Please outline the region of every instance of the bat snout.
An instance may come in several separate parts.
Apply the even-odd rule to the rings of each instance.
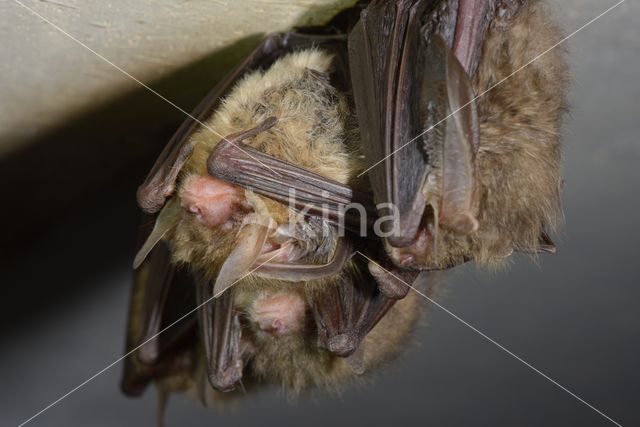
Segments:
[[[433,255],[434,249],[434,236],[429,226],[421,226],[416,233],[416,237],[412,243],[405,247],[390,247],[389,254],[396,266],[403,268],[424,268]]]
[[[306,304],[302,297],[293,293],[287,293],[278,295],[265,297],[256,301],[253,312],[253,320],[260,330],[270,333],[277,336],[282,335],[291,335],[303,329],[305,323],[306,313]]]
[[[235,212],[242,207],[243,197],[243,191],[236,186],[210,176],[192,176],[187,179],[182,187],[181,198],[181,206],[188,212],[194,215],[196,219],[207,226],[212,227],[221,225],[229,221]]]

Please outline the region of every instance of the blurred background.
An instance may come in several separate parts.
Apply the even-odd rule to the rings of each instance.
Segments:
[[[0,425],[17,425],[123,355],[133,250],[139,217],[134,194],[160,149],[184,118],[182,114],[12,0],[0,2],[0,183],[2,229],[0,241],[0,336]],[[638,265],[640,157],[638,109],[640,56],[639,3],[628,1],[571,38],[562,48],[568,50],[574,81],[571,92],[571,110],[564,133],[564,204],[567,225],[555,238],[560,253],[541,258],[538,263],[517,255],[509,269],[491,274],[466,265],[448,272],[441,304],[624,426],[640,425],[640,367],[640,325]],[[220,413],[178,396],[170,399],[166,425],[227,426],[302,423],[309,425],[389,425],[586,426],[613,425],[609,421],[435,306],[431,306],[411,345],[396,362],[340,396],[313,394],[290,402],[276,388],[263,391]],[[267,32],[325,21],[350,1],[141,1],[19,0],[184,109],[190,111],[214,83]],[[122,365],[117,364],[28,424],[35,426],[155,426],[156,399],[152,389],[141,399],[126,399],[118,389]],[[568,34],[614,5],[614,1],[574,0],[552,3],[552,9]]]

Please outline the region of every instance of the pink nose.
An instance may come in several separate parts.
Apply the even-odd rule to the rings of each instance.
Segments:
[[[283,294],[264,298],[257,301],[254,306],[255,314],[254,320],[258,325],[261,330],[277,335],[288,335],[301,330],[304,326],[306,307],[304,300],[298,294]]]
[[[182,187],[181,196],[181,206],[194,214],[195,217],[204,224],[212,227],[220,225],[229,220],[243,197],[242,191],[237,187],[226,182],[209,176],[192,176],[186,180]]]

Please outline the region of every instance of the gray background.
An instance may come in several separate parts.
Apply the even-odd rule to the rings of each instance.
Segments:
[[[640,147],[637,143],[640,53],[639,4],[629,1],[574,37],[565,46],[570,54],[574,80],[571,96],[571,112],[565,132],[564,197],[566,228],[556,237],[560,254],[541,258],[538,264],[517,256],[509,270],[490,274],[465,265],[446,276],[447,292],[439,301],[453,312],[625,426],[640,425],[640,367],[640,320],[637,269]],[[3,241],[0,377],[0,425],[16,425],[122,355],[134,237],[138,218],[134,200],[135,188],[150,160],[143,153],[117,176],[74,198],[73,203],[54,212],[45,224],[26,227],[18,220],[3,223],[7,233],[25,237]],[[372,380],[339,396],[315,395],[289,402],[276,390],[266,390],[221,413],[202,408],[198,404],[176,396],[170,403],[167,420],[170,426],[306,424],[338,426],[360,424],[533,426],[566,425],[597,426],[611,423],[438,308],[431,305],[426,319],[429,325],[416,331],[415,342],[395,364],[376,374]],[[151,390],[141,399],[126,399],[117,389],[122,366],[118,364],[30,423],[35,426],[124,426],[155,425],[155,396]],[[614,3],[591,0],[565,2],[554,7],[567,32],[573,31]],[[2,210],[43,209],[23,193],[20,206],[7,202]],[[8,182],[17,189],[37,171],[21,168]],[[74,170],[73,156],[49,177]],[[48,188],[51,200],[66,188]],[[109,123],[92,116],[97,130]],[[47,188],[47,176],[40,177],[42,186]]]

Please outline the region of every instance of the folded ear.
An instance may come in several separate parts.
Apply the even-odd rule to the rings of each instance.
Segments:
[[[475,161],[475,157],[479,144],[479,127],[473,89],[466,72],[452,51],[440,36],[434,35],[431,42],[433,47],[441,51],[445,57],[446,87],[447,99],[446,122],[441,125],[446,127],[442,147],[441,194],[440,223],[444,226],[464,234],[468,234],[478,229],[478,222],[476,218],[478,207],[477,175]]]
[[[172,198],[164,207],[157,216],[153,229],[145,242],[139,250],[134,259],[133,268],[136,269],[141,265],[151,251],[165,235],[170,230],[178,223],[181,208],[179,202]]]
[[[140,207],[147,213],[155,213],[163,207],[167,198],[171,196],[174,192],[178,175],[182,168],[193,152],[193,142],[177,141],[174,135],[157,160],[145,181],[138,189],[137,194],[137,200]]]
[[[390,217],[389,207],[395,211],[394,220],[385,222],[382,232],[388,236],[389,243],[395,246],[407,246],[414,240],[424,211],[425,204],[420,190],[425,176],[427,164],[420,142],[411,139],[422,133],[424,124],[423,109],[426,101],[422,93],[422,81],[427,78],[424,71],[426,60],[426,41],[422,31],[422,17],[428,2],[389,1],[385,2],[373,2],[361,13],[360,20],[349,35],[349,58],[353,91],[364,155],[369,167],[366,172],[371,183],[375,202],[379,208],[381,217]]]
[[[426,7],[428,2],[374,2],[361,14],[361,20],[349,36],[349,49],[354,96],[362,138],[364,154],[370,167],[367,171],[373,188],[375,202],[380,206],[392,206],[397,214],[392,223],[393,230],[384,230],[392,247],[406,247],[413,244],[423,220],[426,205],[431,205],[442,225],[466,234],[477,229],[476,206],[475,152],[478,146],[478,125],[471,84],[467,74],[450,47],[456,28],[456,11],[440,16],[436,9]],[[447,35],[447,42],[440,34]],[[389,217],[386,211],[381,216]]]
[[[242,331],[239,314],[234,309],[234,297],[232,291],[226,293],[219,298],[214,298],[211,283],[200,276],[197,286],[197,300],[198,314],[201,331],[201,338],[205,352],[205,362],[209,384],[215,389],[222,392],[232,391],[241,380],[244,366],[243,351],[241,347]]]
[[[222,80],[218,83],[196,107],[178,129],[162,151],[144,182],[139,188],[137,194],[138,203],[145,212],[152,213],[158,212],[175,190],[178,173],[192,152],[191,137],[218,108],[223,98],[228,94],[238,81],[253,70],[268,66],[276,59],[293,50],[314,46],[318,44],[334,50],[343,43],[340,39],[332,36],[323,37],[304,35],[293,33],[276,33],[265,38],[262,43],[258,46]],[[208,128],[215,135],[215,129]]]
[[[268,235],[269,228],[261,224],[253,223],[248,223],[241,228],[236,238],[236,246],[224,262],[216,278],[213,290],[213,295],[217,298],[222,294],[245,274],[250,271],[261,252]]]

